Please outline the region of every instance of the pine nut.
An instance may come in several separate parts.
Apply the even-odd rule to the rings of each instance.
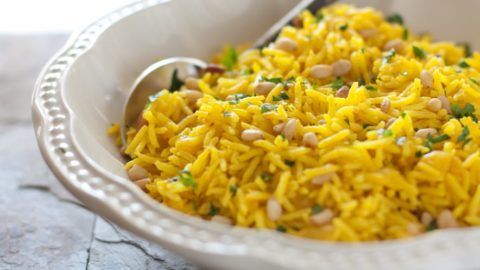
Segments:
[[[422,229],[419,224],[413,223],[409,223],[407,226],[407,230],[410,235],[415,236],[420,235],[422,233]]]
[[[452,114],[452,109],[451,104],[449,100],[446,96],[439,96],[438,98],[442,103],[442,108],[446,110],[449,113],[447,114]]]
[[[332,64],[332,68],[333,70],[332,75],[336,77],[345,75],[349,73],[352,67],[351,61],[343,59]]]
[[[382,101],[381,106],[381,110],[382,112],[387,113],[390,111],[391,106],[391,102],[389,98],[386,98]]]
[[[373,28],[368,28],[370,29],[363,29],[359,30],[359,34],[364,38],[369,38],[374,37],[378,33],[377,29]]]
[[[254,91],[256,94],[263,95],[267,95],[275,86],[275,84],[271,82],[258,82],[254,87]]]
[[[430,225],[433,221],[433,218],[431,214],[427,212],[423,212],[421,216],[421,220],[422,224],[426,227]]]
[[[295,118],[290,118],[285,125],[284,129],[283,129],[282,133],[286,140],[292,140],[296,133],[296,129],[297,121]]]
[[[384,51],[389,51],[393,49],[394,50],[397,52],[402,50],[404,48],[405,44],[402,40],[398,39],[394,39],[386,43],[384,47]]]
[[[433,86],[434,80],[433,75],[429,72],[425,70],[423,70],[420,75],[420,80],[421,78],[422,85],[428,88],[431,88]]]
[[[390,127],[397,119],[395,118],[391,118],[386,122],[385,127],[386,128]]]
[[[453,228],[455,228],[459,226],[459,225],[455,218],[450,210],[444,210],[438,215],[437,220],[437,224],[440,229]]]
[[[200,90],[199,86],[198,79],[193,77],[188,77],[185,81],[185,85],[187,89],[194,90]]]
[[[212,220],[210,221],[214,222],[227,225],[232,225],[233,223],[231,219],[227,217],[220,215],[216,215],[210,219]]]
[[[148,171],[142,167],[136,164],[129,169],[127,173],[129,177],[132,181],[142,180],[143,179],[148,178]]]
[[[199,99],[203,97],[203,93],[199,91],[195,90],[189,90],[188,89],[180,91],[184,94],[187,101],[192,104],[196,104],[196,103]]]
[[[426,129],[421,129],[416,132],[415,137],[422,139],[426,139],[430,134],[432,136],[437,134],[437,130],[432,128],[424,128]]]
[[[331,66],[329,65],[316,65],[312,67],[310,71],[310,76],[317,79],[324,79],[329,77],[332,76],[333,70]]]
[[[442,109],[442,101],[438,98],[431,98],[427,104],[427,107],[430,111],[435,112],[437,112]]]
[[[276,199],[272,197],[267,202],[267,214],[268,218],[272,221],[274,221],[278,220],[281,216],[283,211],[282,212],[282,208],[280,204]]]
[[[318,140],[316,134],[312,132],[308,132],[304,134],[303,139],[303,144],[307,147],[315,148],[318,144]]]
[[[320,226],[325,225],[329,223],[333,220],[334,216],[334,215],[333,211],[329,209],[326,209],[321,212],[312,216],[310,219],[311,223],[317,226]]]
[[[277,40],[275,44],[275,45],[277,49],[282,50],[288,52],[293,52],[297,51],[298,47],[298,43],[291,39],[286,37],[283,37],[278,39]]]
[[[253,141],[260,140],[264,138],[263,132],[259,130],[255,129],[246,129],[248,130],[244,130],[241,135],[241,139],[245,141]]]
[[[335,175],[335,173],[334,172],[326,174],[316,176],[312,179],[311,183],[316,186],[320,186],[326,183],[327,182],[332,180]]]
[[[144,178],[146,179],[142,179],[140,180],[134,181],[135,184],[142,189],[146,190],[145,189],[146,184],[147,184],[151,182],[150,178]]]
[[[273,130],[274,134],[281,134],[285,126],[285,123],[281,123],[276,125],[273,127]]]
[[[342,86],[335,94],[336,97],[341,98],[347,98],[349,94],[350,88],[347,86]]]

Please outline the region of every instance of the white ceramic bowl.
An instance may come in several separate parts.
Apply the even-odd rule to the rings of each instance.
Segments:
[[[271,232],[232,228],[208,222],[176,212],[152,200],[126,178],[118,151],[105,131],[110,124],[119,121],[126,92],[143,69],[158,59],[174,56],[191,56],[207,59],[225,43],[236,44],[252,41],[299,0],[184,0],[162,1],[155,0],[136,3],[114,12],[92,24],[71,38],[67,45],[48,63],[37,82],[33,96],[33,120],[41,152],[53,172],[73,194],[93,211],[108,218],[120,226],[163,246],[202,266],[214,269],[474,269],[480,268],[480,229],[467,229],[435,232],[410,240],[352,245],[327,243],[296,238]],[[452,1],[448,0],[355,1],[360,5],[367,3],[385,11],[398,10],[419,31],[429,30],[442,39],[464,40],[479,44],[479,37],[474,26],[479,25],[479,1],[471,0]]]

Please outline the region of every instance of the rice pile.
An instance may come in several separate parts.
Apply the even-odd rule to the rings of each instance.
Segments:
[[[293,25],[285,27],[276,42],[260,50],[248,50],[238,54],[234,48],[227,48],[218,59],[228,70],[224,73],[208,72],[198,81],[192,80],[186,84],[191,89],[174,92],[163,90],[153,97],[143,113],[144,124],[128,131],[128,143],[123,152],[132,158],[125,166],[129,172],[134,166],[141,176],[133,178],[157,201],[188,214],[223,223],[252,228],[272,229],[303,237],[334,241],[368,241],[403,238],[437,229],[480,225],[480,127],[477,120],[480,103],[480,54],[471,52],[470,47],[446,42],[432,42],[429,37],[413,35],[403,24],[403,19],[397,15],[385,17],[371,8],[358,8],[347,5],[335,5],[313,14],[305,10]],[[119,126],[115,125],[108,131],[113,135],[118,135]]]

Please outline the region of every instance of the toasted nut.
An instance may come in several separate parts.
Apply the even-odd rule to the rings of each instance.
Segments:
[[[142,189],[145,189],[146,184],[150,183],[151,182],[150,178],[144,178],[146,179],[142,179],[140,180],[134,181],[135,184]]]
[[[231,219],[227,217],[220,215],[216,215],[211,218],[211,221],[222,224],[228,225],[232,225],[233,223]]]
[[[260,140],[264,138],[264,135],[262,131],[255,129],[246,129],[248,130],[244,130],[241,135],[241,139],[245,141],[253,141]]]
[[[397,119],[395,118],[391,118],[386,122],[385,127],[386,128],[390,127]]]
[[[452,109],[450,101],[446,96],[439,96],[438,98],[442,103],[442,108],[446,110],[449,113],[447,114],[452,114]]]
[[[370,29],[363,29],[359,30],[359,34],[364,38],[369,38],[374,37],[378,33],[377,29],[373,28],[368,28]]]
[[[345,75],[349,73],[352,67],[351,61],[343,59],[332,64],[332,68],[333,70],[332,75],[336,77]]]
[[[393,49],[393,50],[397,51],[397,52],[402,50],[405,46],[405,42],[399,39],[393,39],[395,40],[391,40],[385,44],[384,49],[384,51],[389,51]]]
[[[344,86],[342,87],[338,90],[337,91],[335,95],[336,97],[343,98],[347,98],[349,94],[350,88],[348,86]]]
[[[127,173],[129,177],[132,181],[142,180],[143,179],[148,178],[148,171],[142,167],[136,164],[129,169]]]
[[[422,228],[419,224],[413,223],[412,222],[407,225],[407,230],[410,235],[414,236],[419,235],[423,232]]]
[[[278,220],[281,216],[283,211],[282,212],[282,208],[280,204],[276,199],[272,197],[267,202],[267,215],[270,220],[274,221]]]
[[[428,88],[431,88],[433,86],[434,80],[433,75],[429,72],[425,70],[423,70],[420,75],[420,80],[421,78],[422,85]]]
[[[315,148],[318,144],[318,140],[316,134],[312,132],[308,132],[304,134],[303,139],[303,145],[305,145],[307,147]]]
[[[274,133],[277,134],[281,134],[285,126],[285,123],[282,123],[275,125],[273,128]]]
[[[297,120],[294,118],[290,118],[285,125],[284,129],[283,129],[282,133],[286,140],[292,140],[296,133],[296,128]]]
[[[225,73],[226,69],[218,65],[214,64],[208,64],[206,68],[203,71],[203,73],[222,74]]]
[[[327,182],[332,180],[335,175],[335,173],[333,172],[331,173],[329,173],[322,175],[315,176],[312,180],[311,183],[316,186],[320,186],[326,183]]]
[[[283,37],[278,39],[277,40],[275,44],[275,45],[277,49],[282,50],[288,52],[295,52],[298,48],[298,43],[291,39],[286,37]]]
[[[320,125],[324,125],[327,124],[327,121],[324,119],[322,119],[318,121],[319,126]]]
[[[438,215],[437,220],[437,224],[440,229],[453,228],[459,227],[459,225],[455,218],[450,210],[444,210]]]
[[[329,223],[333,220],[334,216],[334,215],[333,211],[329,209],[326,209],[321,212],[312,216],[310,219],[311,223],[317,226],[320,226],[325,225]]]
[[[421,221],[424,226],[428,226],[432,223],[433,219],[433,218],[431,214],[427,212],[423,212],[421,216]]]
[[[437,134],[437,130],[433,128],[424,128],[426,129],[421,129],[416,132],[415,137],[423,139],[426,139],[429,135],[433,135],[432,136]]]
[[[203,97],[203,93],[201,91],[185,89],[180,92],[184,93],[185,97],[189,103],[194,104],[201,98]]]
[[[442,101],[438,98],[431,98],[427,104],[427,107],[430,111],[435,112],[437,112],[442,109]]]
[[[196,90],[200,90],[199,86],[198,79],[193,77],[188,77],[185,81],[185,85],[187,89]]]
[[[382,112],[387,113],[390,111],[391,106],[391,102],[389,98],[385,98],[382,102],[381,104],[381,108]]]
[[[296,16],[293,20],[292,24],[293,24],[294,27],[298,28],[302,28],[303,26],[303,20],[301,16]]]
[[[275,84],[271,82],[258,82],[254,87],[254,91],[256,94],[263,95],[267,95],[275,86]]]
[[[333,70],[333,68],[329,65],[316,65],[312,67],[310,71],[310,76],[317,79],[324,79],[329,77],[332,76]]]

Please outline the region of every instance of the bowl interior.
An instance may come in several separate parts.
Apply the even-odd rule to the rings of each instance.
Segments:
[[[300,0],[196,0],[174,0],[137,12],[123,19],[104,31],[89,50],[80,56],[67,72],[62,93],[65,102],[73,113],[72,132],[77,148],[94,163],[106,171],[118,176],[125,176],[123,169],[123,160],[112,140],[106,133],[106,129],[113,123],[119,122],[125,97],[135,79],[147,66],[160,59],[175,56],[187,56],[200,58],[206,60],[226,44],[245,44],[253,41]],[[370,6],[380,9],[387,14],[393,11],[401,13],[409,26],[419,33],[428,31],[440,40],[467,41],[475,45],[480,44],[480,36],[475,35],[475,26],[480,23],[480,18],[472,13],[480,7],[480,1],[416,0],[389,1],[385,0],[352,0],[348,1],[360,6]],[[438,7],[432,12],[432,6]]]

